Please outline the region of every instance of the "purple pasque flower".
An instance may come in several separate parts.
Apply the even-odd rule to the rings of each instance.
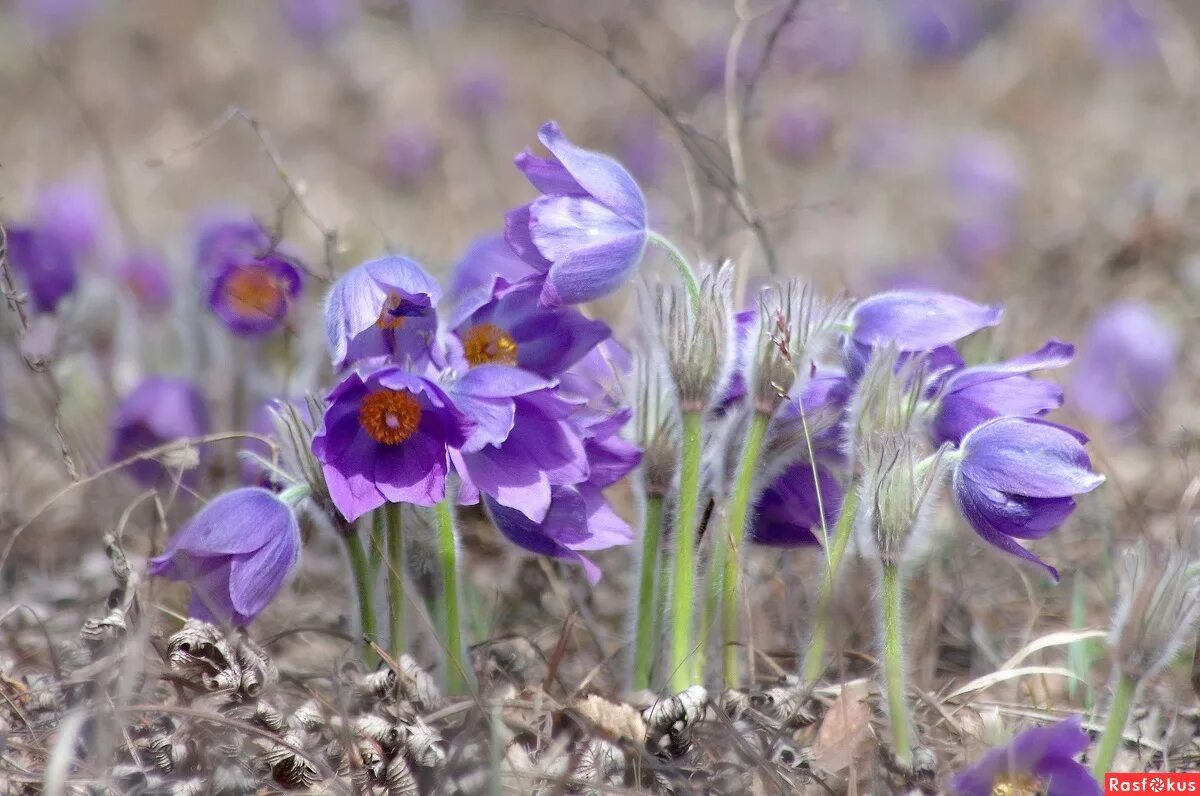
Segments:
[[[844,371],[834,367],[814,365],[808,378],[794,387],[792,397],[782,403],[772,419],[771,434],[776,440],[791,439],[788,447],[803,445],[805,452],[810,444],[815,452],[826,455],[837,455],[841,449],[845,431],[846,413],[855,387]]]
[[[1152,4],[1135,0],[1103,0],[1092,13],[1090,37],[1095,54],[1101,58],[1115,62],[1127,63],[1145,60],[1157,54],[1159,47],[1159,34],[1154,17],[1149,12]]]
[[[832,121],[827,111],[818,104],[807,100],[794,100],[773,110],[766,123],[765,142],[767,151],[777,159],[794,164],[801,164],[816,156],[832,135]]]
[[[436,305],[441,297],[441,287],[417,262],[401,256],[387,256],[362,263],[341,276],[332,286],[325,304],[326,333],[333,364],[340,367],[356,361],[385,357],[394,362],[419,363],[430,356],[437,330]]]
[[[197,222],[195,237],[195,264],[203,283],[207,285],[221,274],[229,263],[252,260],[269,253],[272,248],[272,238],[259,222],[246,215],[222,212],[208,213]]]
[[[209,307],[230,330],[241,336],[261,336],[276,330],[284,323],[302,288],[301,273],[292,261],[276,253],[271,253],[247,258],[229,259],[211,282],[208,297]]]
[[[633,539],[632,530],[614,512],[604,496],[603,489],[623,477],[640,462],[640,451],[618,439],[620,428],[629,418],[628,411],[609,415],[583,414],[577,427],[584,438],[589,467],[587,479],[573,485],[552,486],[549,508],[541,521],[535,522],[518,510],[505,507],[488,496],[483,500],[497,528],[511,541],[529,551],[581,565],[590,583],[596,583],[601,575],[599,568],[581,553],[629,544]]]
[[[451,108],[461,117],[468,120],[477,120],[487,117],[502,107],[507,98],[503,77],[505,73],[504,67],[490,60],[481,59],[469,62],[459,67],[452,79],[448,88],[448,101]]]
[[[976,135],[963,138],[954,143],[947,157],[945,165],[947,183],[958,199],[972,205],[990,208],[1005,208],[1020,196],[1026,185],[1025,168],[1014,149],[1002,138],[996,136]]]
[[[540,302],[548,308],[598,299],[615,291],[629,279],[641,260],[649,237],[646,202],[634,178],[613,158],[577,147],[565,138],[556,122],[548,122],[539,129],[539,139],[552,155],[541,159],[527,150],[514,159],[517,166],[544,196],[507,214],[506,238],[515,251],[545,274]]]
[[[1064,367],[1069,364],[1074,354],[1074,346],[1053,339],[1036,351],[1002,363],[969,367],[958,370],[949,375],[942,384],[931,426],[931,432],[935,445],[950,442],[958,444],[967,433],[991,419],[1004,416],[1040,417],[1061,406],[1063,402],[1063,390],[1054,383],[1030,377],[1032,371]]]
[[[1073,759],[1090,746],[1090,736],[1082,729],[1080,716],[1073,716],[1053,726],[1031,728],[1019,734],[1006,746],[990,750],[976,763],[955,776],[951,784],[951,792],[957,796],[991,796],[997,793],[1044,793],[1048,796],[1101,796],[1102,790],[1086,768]]]
[[[1086,438],[1072,430],[1036,418],[1002,417],[984,423],[965,435],[954,458],[953,493],[958,507],[977,533],[989,544],[1044,567],[1057,582],[1058,572],[1016,541],[1040,539],[1059,527],[1075,509],[1074,496],[1095,490],[1106,478],[1091,471],[1091,462],[1083,447]]]
[[[1072,395],[1082,412],[1097,420],[1116,425],[1132,424],[1154,412],[1176,371],[1180,348],[1179,334],[1148,304],[1137,301],[1121,301],[1108,306],[1098,314],[1085,334],[1072,380]]]
[[[839,480],[824,466],[817,463],[815,480],[813,463],[803,461],[791,465],[766,488],[758,499],[754,520],[750,528],[749,539],[756,544],[775,547],[797,547],[821,543],[820,531],[823,517],[827,529],[832,529],[842,505],[843,493]]]
[[[378,157],[382,174],[391,185],[398,189],[411,189],[432,173],[442,155],[442,146],[434,130],[428,126],[417,122],[411,122],[388,131],[381,141]]]
[[[307,44],[315,46],[326,44],[348,28],[357,11],[357,0],[278,0],[278,6],[283,23],[290,33]]]
[[[827,73],[841,73],[853,68],[861,58],[865,44],[864,25],[851,9],[833,0],[814,4],[806,4],[806,8],[784,31],[778,47],[781,60],[786,67],[795,72],[813,71]]]
[[[842,352],[847,372],[856,380],[861,375],[874,349],[893,346],[903,355],[927,353],[929,367],[935,370],[962,364],[953,346],[957,341],[980,330],[998,324],[1003,311],[1001,307],[993,305],[981,305],[955,295],[927,290],[897,290],[874,295],[856,305],[850,319],[850,330],[843,341]]]
[[[744,399],[748,393],[747,371],[751,364],[750,360],[754,347],[759,325],[760,313],[756,307],[734,314],[732,360],[729,378],[714,409],[719,413],[724,413]]]
[[[546,377],[553,377],[567,370],[601,342],[612,335],[606,323],[587,318],[572,307],[544,308],[539,307],[540,286],[535,283],[510,284],[501,277],[495,277],[491,284],[464,297],[451,321],[451,326],[460,341],[467,364],[472,367],[488,364],[514,365]]]
[[[7,228],[7,255],[14,271],[18,276],[27,292],[33,308],[40,313],[50,313],[56,310],[60,302],[75,291],[78,279],[76,259],[69,246],[56,235],[36,227],[24,227],[14,226]]]
[[[609,337],[598,344],[558,377],[560,387],[565,393],[583,398],[589,406],[611,412],[618,410],[621,406],[624,380],[633,371],[633,358],[629,351],[614,338]]]
[[[543,521],[550,506],[552,486],[578,484],[590,476],[583,440],[570,420],[580,403],[566,398],[557,390],[555,383],[523,369],[500,365],[485,364],[463,373],[448,390],[456,406],[476,424],[462,445],[451,451],[451,460],[462,481],[459,497],[461,504],[477,504],[481,492],[504,507],[516,510],[535,522]]]
[[[970,51],[980,40],[985,32],[979,4],[973,0],[902,0],[898,5],[899,21],[908,45],[913,55],[932,61],[956,58]]]
[[[511,284],[539,275],[540,271],[518,256],[508,244],[502,234],[489,234],[476,239],[470,246],[456,265],[451,280],[451,293],[456,296],[464,297],[480,289],[491,290],[496,277],[501,277]]]
[[[654,184],[662,178],[670,152],[669,145],[660,132],[656,118],[649,115],[635,115],[622,119],[616,134],[616,145],[621,161],[641,184]]]
[[[401,502],[430,507],[444,498],[449,463],[448,448],[462,448],[474,424],[457,408],[443,390],[432,382],[396,366],[385,366],[366,374],[351,370],[330,393],[322,427],[312,440],[312,451],[321,464],[333,503],[350,522],[387,502]]]
[[[114,441],[110,459],[114,462],[122,461],[140,453],[180,439],[199,437],[209,432],[209,416],[203,397],[192,381],[178,377],[154,376],[145,379],[119,403],[113,422]],[[131,476],[141,484],[148,487],[169,481],[171,475],[161,463],[152,459],[135,461],[127,469]]]
[[[80,181],[68,181],[47,186],[39,194],[36,208],[35,223],[38,228],[54,235],[67,246],[74,255],[82,257],[90,253],[100,241],[104,227],[104,208],[97,194],[87,183]]]
[[[240,488],[222,495],[207,505],[172,538],[163,554],[150,560],[149,573],[172,580],[189,582],[192,590],[189,616],[211,622],[229,622],[236,626],[249,625],[276,595],[298,562],[301,544],[298,522],[290,506],[272,493],[260,488]]]
[[[143,311],[152,314],[163,314],[170,306],[173,295],[173,285],[167,265],[160,254],[149,251],[138,251],[129,255],[116,266],[115,275],[120,284],[126,287]]]

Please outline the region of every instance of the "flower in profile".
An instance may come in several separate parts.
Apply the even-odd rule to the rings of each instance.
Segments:
[[[597,345],[610,337],[611,331],[605,323],[587,318],[572,307],[539,308],[540,287],[533,283],[511,285],[498,276],[489,287],[477,290],[463,299],[451,321],[451,326],[462,345],[464,357],[471,368],[487,364],[515,365],[546,377],[557,376],[575,364]]]
[[[407,361],[416,364],[429,357],[437,329],[436,306],[441,296],[441,287],[416,261],[398,256],[389,256],[364,262],[340,277],[330,290],[325,307],[326,334],[333,364],[340,367],[356,361],[384,357],[399,363]]]
[[[925,364],[932,372],[948,366],[961,365],[961,360],[952,346],[962,338],[998,323],[1003,311],[999,306],[981,305],[955,295],[933,291],[915,290],[901,290],[877,294],[856,305],[850,318],[851,328],[844,341],[842,351],[847,371],[855,379],[861,376],[873,350],[892,345],[902,355],[901,360],[915,353],[929,353]]]
[[[1075,348],[1067,343],[1052,340],[1036,351],[1002,363],[962,368],[947,377],[941,389],[932,423],[931,431],[935,444],[950,442],[958,444],[970,430],[994,418],[1004,416],[1040,417],[1061,406],[1063,402],[1063,390],[1054,383],[1030,377],[1032,371],[1063,367],[1070,363]]]
[[[302,286],[301,274],[292,261],[276,253],[271,253],[247,258],[229,259],[212,281],[208,296],[208,304],[216,316],[235,334],[246,336],[258,336],[272,332],[283,324],[291,307],[299,296]]]
[[[78,280],[76,260],[69,247],[57,236],[35,227],[7,227],[7,255],[14,271],[28,293],[33,309],[40,313],[50,313],[55,311],[62,300],[74,293]]]
[[[113,421],[114,443],[110,460],[117,462],[176,440],[202,436],[209,431],[209,417],[202,395],[191,381],[183,378],[157,376],[144,379],[119,405]],[[168,481],[171,475],[167,468],[153,458],[136,461],[127,468],[132,477],[144,486],[151,486]]]
[[[291,507],[273,493],[257,488],[241,488],[225,494],[210,502],[172,538],[163,554],[150,560],[149,574],[190,583],[192,591],[189,613],[192,617],[212,622],[229,622],[236,626],[249,625],[279,591],[298,561],[301,543],[298,523]]]
[[[557,391],[555,383],[520,368],[486,364],[468,370],[449,387],[452,401],[476,425],[461,445],[451,451],[451,459],[462,481],[459,497],[461,503],[476,504],[481,493],[505,507],[519,511],[533,521],[543,521],[550,506],[552,486],[576,484],[589,478],[589,470],[583,441],[571,422],[571,416],[579,407],[578,401],[568,400]]]
[[[957,452],[950,456],[954,462],[953,493],[958,507],[977,533],[987,542],[1007,552],[1042,566],[1057,580],[1059,573],[1015,540],[1039,540],[1059,527],[1075,509],[1074,496],[1094,490],[1106,479],[1095,473],[1082,444],[1087,440],[1074,431],[1035,418],[1001,417],[982,424],[965,435]]]
[[[448,447],[461,448],[473,424],[436,384],[395,366],[386,366],[364,375],[351,370],[329,395],[323,426],[313,438],[312,451],[321,465],[334,505],[350,521],[390,501],[430,507],[444,498],[448,468]]]
[[[609,295],[627,281],[640,263],[648,238],[646,202],[634,178],[613,158],[577,147],[566,139],[555,122],[548,122],[539,129],[539,139],[552,155],[549,159],[537,157],[527,150],[514,160],[517,166],[544,196],[506,215],[506,239],[519,255],[547,274],[540,299],[545,307],[582,303]]]
[[[279,0],[279,11],[283,22],[288,31],[298,39],[308,44],[315,46],[326,44],[345,31],[353,20],[356,10],[355,0]]]
[[[1176,371],[1180,345],[1178,333],[1160,317],[1152,306],[1137,301],[1121,301],[1109,306],[1099,313],[1084,336],[1072,381],[1072,396],[1084,413],[1097,420],[1116,425],[1135,424],[1154,412]]]
[[[993,796],[997,794],[1033,794],[1044,793],[1048,796],[1101,796],[1102,790],[1085,766],[1075,761],[1075,757],[1087,749],[1090,743],[1089,735],[1082,729],[1080,716],[1073,716],[1053,726],[1031,728],[1019,734],[1006,746],[990,750],[976,763],[955,776],[951,784],[951,792],[957,796]]]
[[[831,532],[842,504],[843,492],[837,478],[824,466],[817,464],[815,480],[813,465],[807,461],[792,464],[766,488],[758,500],[755,519],[750,528],[750,540],[757,544],[775,547],[797,547],[821,543],[822,516],[827,530]]]
[[[116,276],[119,282],[126,287],[143,311],[152,314],[160,314],[166,311],[170,306],[173,294],[173,286],[167,265],[159,254],[149,251],[139,251],[131,254],[116,266]]]

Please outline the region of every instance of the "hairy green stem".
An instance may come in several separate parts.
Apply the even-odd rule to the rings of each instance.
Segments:
[[[1100,739],[1092,765],[1093,776],[1099,781],[1112,767],[1116,752],[1120,746],[1130,711],[1133,706],[1138,688],[1138,683],[1136,679],[1122,672],[1118,672],[1116,684],[1104,729]]]
[[[770,418],[769,414],[759,411],[753,415],[738,467],[732,500],[729,507],[727,533],[721,535],[717,543],[728,547],[723,562],[725,575],[721,578],[724,676],[727,687],[736,687],[740,681],[738,645],[739,607],[738,603],[742,544],[745,535],[755,477]]]
[[[910,765],[912,757],[909,720],[907,706],[907,680],[904,666],[903,619],[902,604],[904,587],[899,564],[885,563],[882,568],[880,595],[883,626],[883,648],[884,686],[886,691],[894,752],[901,765]]]
[[[852,486],[845,496],[829,550],[827,565],[818,596],[812,637],[805,657],[803,673],[806,682],[812,684],[821,676],[825,665],[824,657],[833,595],[840,566],[850,539],[854,518],[857,511],[859,495],[857,486]]]
[[[448,695],[454,696],[464,693],[466,682],[466,670],[463,655],[459,601],[457,550],[453,513],[455,508],[448,496],[436,506],[438,555],[442,574],[443,597],[445,608],[444,614],[443,641],[446,646],[446,690]]]
[[[671,586],[671,688],[678,693],[693,684],[693,671],[689,661],[693,643],[695,561],[697,529],[697,511],[699,502],[702,437],[702,413],[695,411],[684,411],[682,418],[681,466],[675,530],[673,541],[674,556]]]
[[[652,231],[648,233],[648,241],[658,246],[666,252],[678,270],[688,292],[691,308],[694,314],[699,313],[700,297],[699,285],[693,271],[686,258],[677,246],[667,238],[659,233]]]
[[[698,628],[699,639],[695,646],[696,652],[693,660],[695,681],[703,683],[710,637],[717,622],[722,592],[722,586],[726,572],[725,565],[729,552],[727,529],[722,528],[720,532],[714,535],[714,543],[712,557],[709,563],[702,618]]]
[[[346,546],[357,596],[362,634],[366,641],[374,641],[377,637],[376,617],[373,600],[373,588],[374,580],[369,562],[360,537],[356,531],[342,536]],[[367,642],[364,651],[364,659],[372,667],[378,664],[378,656]]]
[[[659,553],[663,516],[663,498],[659,496],[648,496],[646,500],[637,610],[637,622],[635,630],[635,645],[632,684],[633,690],[650,688],[650,671],[657,642],[654,632],[656,625],[657,602],[656,587],[659,570]]]
[[[390,615],[389,653],[397,661],[406,648],[404,582],[406,568],[404,544],[402,529],[402,506],[398,503],[389,503],[382,509],[386,514],[388,603]]]

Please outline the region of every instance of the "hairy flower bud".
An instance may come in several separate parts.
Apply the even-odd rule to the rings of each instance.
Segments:
[[[693,311],[686,291],[680,286],[660,287],[655,296],[656,330],[679,401],[681,410],[685,412],[702,412],[710,407],[718,387],[724,380],[727,363],[730,359],[732,316],[730,292],[732,265],[728,262],[716,272],[706,277],[700,287],[699,310]]]
[[[848,453],[853,458],[862,460],[862,445],[874,438],[891,435],[905,434],[914,429],[914,422],[926,385],[924,361],[919,357],[906,358],[893,345],[877,352],[870,360],[850,399],[847,438]]]
[[[1157,674],[1174,656],[1195,631],[1200,620],[1200,577],[1190,570],[1192,556],[1179,545],[1168,545],[1144,540],[1125,553],[1120,577],[1119,600],[1109,635],[1109,644],[1114,662],[1125,675],[1139,681]]]
[[[925,457],[925,448],[919,437],[904,433],[877,431],[864,440],[861,449],[863,470],[863,501],[857,521],[877,547],[882,561],[889,564],[899,563],[905,551],[907,541],[924,523],[933,503],[932,498],[945,471],[941,451]]]
[[[669,491],[678,462],[678,420],[669,397],[670,388],[665,374],[659,364],[648,357],[638,357],[635,367],[634,404],[636,423],[636,444],[643,449],[642,475],[647,497],[663,497]]]

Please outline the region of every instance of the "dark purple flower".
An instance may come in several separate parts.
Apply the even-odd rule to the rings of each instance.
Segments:
[[[515,365],[546,377],[557,376],[573,365],[612,333],[604,322],[589,319],[573,308],[543,309],[539,307],[540,286],[533,284],[509,285],[503,278],[495,277],[492,284],[465,297],[451,320],[451,326],[461,343],[465,360],[472,367],[487,364]]]
[[[789,467],[764,491],[758,501],[755,519],[750,529],[750,540],[757,544],[776,547],[792,547],[820,544],[821,517],[823,513],[827,530],[831,531],[841,508],[843,493],[838,480],[823,466],[817,465],[815,482],[812,464],[806,460]]]
[[[219,276],[230,262],[241,262],[255,259],[269,253],[272,247],[272,238],[255,219],[246,216],[221,212],[207,214],[197,224],[195,242],[196,267],[205,286]]]
[[[548,122],[539,130],[539,139],[551,153],[549,160],[537,157],[527,150],[514,160],[529,180],[544,196],[508,214],[506,218],[506,238],[516,253],[547,274],[540,299],[543,306],[553,307],[590,301],[614,292],[629,279],[641,260],[648,239],[647,212],[644,197],[634,178],[613,158],[577,147],[566,139],[556,123]]]
[[[1149,3],[1136,0],[1103,0],[1091,19],[1091,39],[1094,52],[1101,58],[1117,62],[1132,62],[1145,60],[1157,54],[1159,46],[1157,29],[1153,18],[1148,12]]]
[[[954,777],[950,790],[957,796],[992,796],[997,793],[1044,793],[1048,796],[1101,796],[1102,790],[1085,766],[1075,761],[1075,757],[1087,749],[1090,743],[1089,735],[1082,729],[1080,716],[1073,716],[1053,726],[1031,728],[1017,735],[1007,746],[990,750],[976,763]]]
[[[812,373],[799,388],[799,399],[791,398],[781,404],[772,421],[771,434],[775,437],[786,435],[798,440],[802,438],[807,428],[807,438],[803,443],[806,449],[810,442],[815,452],[825,455],[837,455],[841,448],[847,409],[853,392],[854,386],[844,372],[835,368],[822,366],[814,368]],[[800,416],[803,409],[803,422]]]
[[[475,240],[454,268],[451,284],[451,293],[461,298],[479,289],[490,290],[496,277],[501,277],[511,284],[530,277],[536,277],[540,272],[516,254],[505,240],[503,234],[489,234]]]
[[[999,306],[980,305],[955,295],[933,291],[905,290],[881,293],[866,299],[856,306],[851,318],[852,328],[843,345],[843,355],[848,373],[855,379],[860,376],[874,349],[892,345],[903,354],[928,353],[930,368],[937,370],[962,363],[952,346],[959,340],[984,328],[997,325],[1003,312]]]
[[[468,120],[477,120],[487,117],[503,106],[506,100],[506,94],[503,79],[506,70],[498,64],[490,61],[478,60],[462,65],[455,74],[449,87],[448,97],[451,108],[459,115]]]
[[[209,307],[226,326],[237,335],[256,336],[272,332],[283,324],[291,307],[300,294],[302,284],[301,273],[291,261],[277,254],[267,254],[251,259],[229,260],[212,281],[208,297]]]
[[[589,468],[587,482],[595,488],[607,488],[623,478],[640,464],[642,457],[641,449],[621,436],[620,431],[632,417],[632,411],[626,407],[615,411],[601,410],[583,410],[573,415],[573,420],[583,439]]]
[[[795,163],[803,163],[816,155],[831,136],[832,124],[829,114],[819,105],[806,101],[794,101],[776,109],[767,120],[765,144],[768,152],[780,160]]]
[[[477,425],[461,446],[451,452],[451,459],[462,480],[459,501],[468,504],[478,503],[480,492],[507,508],[515,509],[536,522],[541,522],[549,511],[552,486],[571,485],[584,481],[590,476],[583,441],[570,420],[580,403],[564,398],[553,383],[523,369],[499,365],[482,365],[465,372],[449,390],[455,405]]]
[[[143,311],[153,314],[161,314],[169,308],[172,300],[173,288],[170,274],[166,263],[159,254],[148,251],[140,251],[129,255],[116,268],[116,277],[129,291]]]
[[[1082,442],[1087,440],[1076,432],[1038,419],[1014,417],[1002,417],[987,422],[965,435],[959,448],[953,475],[953,492],[959,509],[982,538],[996,547],[1042,566],[1057,580],[1058,571],[1047,565],[1015,540],[1037,540],[1056,529],[1069,517],[1075,506],[1074,496],[1091,491],[1104,482],[1104,477],[1093,472]]]
[[[295,37],[308,44],[316,46],[325,44],[344,32],[349,26],[357,11],[356,0],[279,0],[279,11],[286,27]]]
[[[1063,390],[1056,384],[1028,376],[1032,371],[1065,367],[1074,355],[1074,346],[1060,341],[1050,341],[1039,350],[1002,363],[964,368],[951,374],[942,386],[931,430],[935,444],[950,442],[958,444],[969,431],[996,417],[1009,416],[1035,417],[1044,415],[1063,404]]]
[[[1072,381],[1072,396],[1084,413],[1100,421],[1117,425],[1134,423],[1154,412],[1176,371],[1180,345],[1178,333],[1161,318],[1151,305],[1134,301],[1122,301],[1105,308],[1093,321],[1080,346],[1080,354]]]
[[[119,405],[113,422],[114,442],[111,458],[112,462],[119,462],[140,453],[180,439],[199,437],[209,432],[208,412],[202,396],[191,380],[175,377],[150,377],[143,380]],[[168,481],[171,475],[163,465],[151,458],[135,462],[127,468],[130,475],[142,485],[151,486]]]
[[[75,256],[82,257],[91,252],[99,242],[104,229],[104,208],[94,190],[84,182],[64,182],[48,186],[42,190],[38,198],[35,223],[40,230],[52,234],[65,244]]]
[[[441,287],[416,261],[398,256],[389,256],[364,262],[340,277],[331,288],[324,308],[327,340],[334,366],[341,366],[357,361],[387,356],[393,362],[417,364],[429,358],[437,330],[436,304],[441,299]]]
[[[352,371],[330,392],[324,423],[312,442],[312,451],[321,464],[333,503],[350,522],[387,502],[401,502],[430,507],[444,498],[448,465],[448,447],[461,448],[473,426],[436,384],[395,366],[386,366],[365,375]]]
[[[380,145],[379,160],[384,177],[394,186],[401,189],[412,188],[432,173],[440,158],[442,150],[440,142],[432,129],[419,123],[411,123],[393,129],[385,135]]]
[[[148,573],[171,580],[189,582],[192,592],[189,615],[209,622],[230,622],[236,626],[249,625],[276,595],[298,562],[301,543],[298,523],[291,507],[269,491],[257,488],[241,488],[220,496],[207,505],[172,538],[163,554],[151,559]]]
[[[7,252],[10,264],[28,293],[33,308],[40,313],[54,312],[62,300],[73,293],[78,282],[76,260],[69,247],[57,236],[34,227],[14,227],[7,227]]]

